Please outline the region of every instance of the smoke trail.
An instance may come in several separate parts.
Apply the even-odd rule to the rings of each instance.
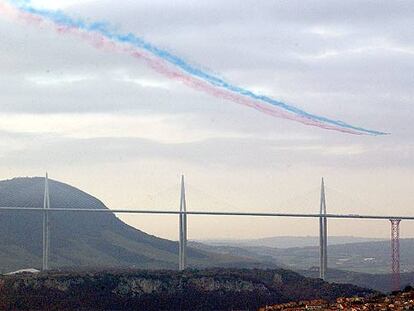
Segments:
[[[133,34],[121,34],[111,30],[105,23],[88,23],[80,19],[75,19],[61,12],[39,9],[31,6],[29,0],[8,0],[23,13],[19,16],[31,22],[52,22],[59,32],[68,32],[76,34],[88,41],[98,48],[110,48],[114,50],[123,51],[142,59],[152,68],[158,72],[172,79],[178,80],[191,87],[234,102],[251,107],[267,114],[330,130],[335,130],[347,133],[356,134],[384,135],[386,133],[351,125],[342,121],[330,119],[326,117],[309,113],[303,110],[266,96],[257,94],[244,88],[239,87],[190,64],[183,59],[151,44]]]

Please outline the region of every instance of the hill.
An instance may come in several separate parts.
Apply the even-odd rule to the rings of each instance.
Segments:
[[[99,213],[50,212],[51,245],[50,256],[50,268],[119,267],[157,269],[177,269],[178,255],[178,243],[153,236],[129,226],[120,220],[112,213]],[[37,268],[41,267],[42,241],[42,214],[38,212],[22,211],[0,212],[0,272],[4,273],[24,268]],[[34,178],[17,178],[0,182],[0,206],[43,207],[44,178]],[[49,180],[51,206],[57,208],[83,208],[108,209],[101,201],[84,192],[69,185],[57,181]],[[225,266],[238,267],[259,267],[263,265],[248,259],[226,255],[215,254],[206,251],[188,248],[188,264],[193,267]]]
[[[262,306],[295,300],[322,299],[330,301],[342,296],[365,296],[374,292],[350,285],[330,284],[317,279],[310,279],[293,272],[280,269],[274,270],[214,269],[200,271],[192,270],[183,272],[171,271],[138,271],[82,273],[56,273],[4,276],[0,277],[0,308],[11,310],[19,309],[34,310],[151,310],[254,310]]]

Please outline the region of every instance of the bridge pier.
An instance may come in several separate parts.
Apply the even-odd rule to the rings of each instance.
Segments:
[[[401,219],[395,218],[397,219],[389,219],[391,223],[391,262],[392,266],[391,283],[391,287],[393,291],[397,291],[401,289],[400,272],[400,245],[399,241],[400,231],[399,227],[400,225]]]

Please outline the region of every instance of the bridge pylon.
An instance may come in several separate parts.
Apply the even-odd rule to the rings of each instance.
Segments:
[[[43,247],[42,262],[42,271],[47,271],[49,268],[49,259],[50,241],[49,237],[50,233],[49,222],[49,213],[48,209],[50,208],[50,199],[49,190],[48,177],[48,173],[46,173],[45,178],[44,198],[43,211],[43,239],[42,243]]]
[[[179,226],[179,270],[182,271],[186,269],[187,263],[187,225],[186,204],[185,187],[184,174],[181,177],[181,188],[180,203]]]
[[[319,270],[321,279],[325,280],[327,269],[327,241],[328,237],[327,230],[327,218],[322,216],[326,214],[326,206],[325,189],[324,178],[322,178],[321,184],[320,207],[319,230],[319,238],[320,242],[319,246],[320,254],[320,266]]]

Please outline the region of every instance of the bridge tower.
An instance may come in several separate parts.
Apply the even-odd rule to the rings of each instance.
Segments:
[[[400,280],[400,245],[399,241],[400,231],[399,226],[402,219],[390,219],[391,225],[391,261],[392,267],[391,282],[391,286],[392,290],[396,291],[400,290],[401,283]]]
[[[49,232],[50,234],[49,227],[49,213],[48,209],[50,208],[50,201],[49,190],[48,179],[48,175],[46,172],[45,181],[44,197],[43,214],[43,244],[42,265],[42,270],[45,271],[49,269],[49,251],[50,247]]]
[[[322,177],[321,185],[320,208],[319,229],[320,246],[319,244],[320,252],[320,271],[319,269],[321,279],[325,280],[327,268],[327,218],[322,216],[326,214],[326,206],[325,189],[324,180]]]
[[[181,188],[180,203],[179,226],[179,270],[181,271],[185,270],[187,263],[187,215],[185,214],[186,210],[186,203],[185,188],[184,175],[182,175],[181,180]]]

